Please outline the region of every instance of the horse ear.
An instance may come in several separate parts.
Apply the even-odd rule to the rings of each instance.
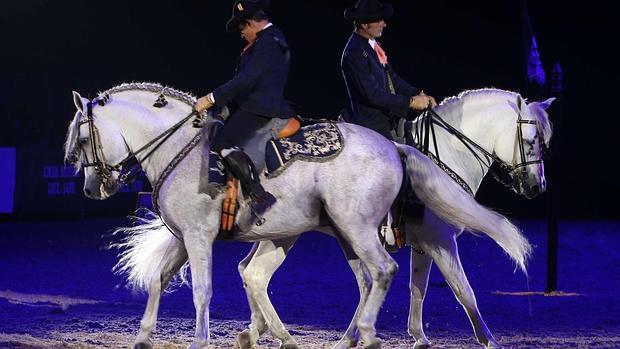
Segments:
[[[78,92],[74,91],[73,92],[73,100],[76,107],[80,112],[83,112],[84,110],[84,101],[85,99],[81,97],[81,96]]]
[[[517,102],[517,108],[519,112],[523,110],[526,105],[526,103],[524,99],[523,99],[521,95],[518,95]]]
[[[556,100],[556,98],[554,97],[552,97],[542,102],[538,102],[538,104],[541,108],[545,110],[549,108],[549,107],[552,103],[552,102]]]

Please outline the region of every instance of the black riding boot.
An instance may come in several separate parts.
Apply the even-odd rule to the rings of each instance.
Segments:
[[[225,156],[224,160],[228,168],[240,181],[243,191],[251,197],[252,201],[251,206],[254,213],[258,215],[261,215],[269,209],[276,201],[275,197],[264,189],[260,183],[259,177],[251,160],[243,151],[236,150]]]

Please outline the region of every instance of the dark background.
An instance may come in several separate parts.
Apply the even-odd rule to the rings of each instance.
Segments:
[[[206,93],[232,76],[238,55],[244,44],[237,34],[226,34],[224,26],[230,15],[231,1],[181,0],[174,1],[144,0],[92,2],[72,0],[25,0],[4,2],[0,11],[0,119],[0,146],[18,147],[22,163],[34,163],[43,150],[60,163],[67,125],[74,114],[71,90],[91,97],[122,82],[143,81],[157,82],[200,95]],[[616,178],[614,146],[618,127],[617,56],[611,52],[618,41],[617,14],[611,7],[611,2],[596,0],[569,5],[564,1],[529,2],[529,13],[548,80],[555,62],[560,62],[564,73],[564,99],[550,111],[552,120],[562,125],[549,161],[557,161],[557,171],[547,164],[549,186],[560,188],[560,213],[563,218],[618,218],[615,202],[619,187]],[[395,6],[395,15],[389,21],[381,41],[393,66],[408,81],[440,100],[469,88],[494,87],[521,92],[525,97],[536,97],[526,84],[521,1],[401,1],[388,1]],[[343,10],[355,1],[295,1],[273,0],[268,12],[272,21],[284,31],[292,48],[293,60],[286,97],[302,106],[304,116],[333,118],[345,104],[345,93],[339,69],[340,54],[353,26],[342,18]],[[481,201],[514,216],[540,217],[546,215],[547,193],[531,202],[518,197],[488,178],[478,194]],[[28,183],[18,174],[18,195],[22,201],[36,200],[36,195],[26,192],[38,184]],[[136,203],[134,194],[125,199],[126,204],[106,203],[106,214],[117,215]],[[42,213],[49,209],[44,203],[26,202],[21,207],[38,204]],[[87,202],[81,195],[75,195],[69,202]]]

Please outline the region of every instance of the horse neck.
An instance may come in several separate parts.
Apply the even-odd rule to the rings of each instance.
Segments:
[[[118,108],[122,108],[112,116],[121,128],[126,143],[132,153],[137,151],[172,127],[191,112],[191,106],[179,101],[169,99],[166,108],[154,109],[128,100]],[[169,137],[168,137],[159,145],[159,140],[151,147],[142,151],[137,157],[151,184],[155,184],[166,168],[180,151],[187,145],[197,132],[188,121]],[[155,95],[150,103],[154,101],[157,96]],[[156,145],[157,149],[151,152]]]
[[[459,101],[437,109],[437,113],[448,123],[463,133],[467,137],[490,153],[493,153],[493,149],[498,136],[503,129],[512,121],[506,101],[507,96],[499,94],[482,99],[464,98]],[[488,167],[480,164],[480,162],[464,144],[454,136],[439,127],[435,127],[440,158],[443,162],[460,176],[467,183],[475,194],[488,171]],[[475,151],[481,158],[486,159],[481,151]],[[434,153],[434,146],[432,140],[429,149]]]

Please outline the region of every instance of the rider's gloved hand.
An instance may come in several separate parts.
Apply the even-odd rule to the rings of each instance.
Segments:
[[[199,113],[201,113],[206,110],[212,107],[214,104],[213,94],[211,93],[210,93],[205,96],[202,97],[197,100],[194,106],[194,110]]]
[[[422,90],[419,95],[411,97],[410,102],[410,108],[416,110],[421,110],[425,109],[429,107],[435,107],[437,104],[434,98],[434,97],[426,95]]]

